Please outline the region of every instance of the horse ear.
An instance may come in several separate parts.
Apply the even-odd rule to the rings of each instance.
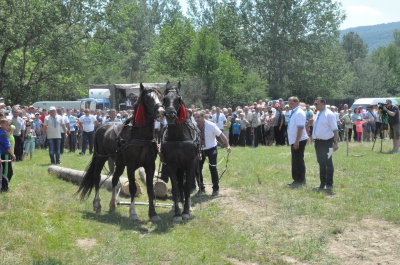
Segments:
[[[140,83],[140,92],[142,93],[144,90],[145,89],[142,83]]]
[[[171,89],[171,86],[169,81],[167,81],[166,86],[166,90]]]
[[[179,94],[181,87],[181,83],[179,80],[177,87],[177,91]]]

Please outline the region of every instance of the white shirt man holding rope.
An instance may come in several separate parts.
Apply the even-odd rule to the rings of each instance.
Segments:
[[[202,155],[199,165],[200,181],[201,185],[200,190],[203,193],[204,189],[202,170],[206,158],[208,158],[209,164],[209,169],[211,174],[213,186],[213,191],[212,196],[219,196],[219,180],[217,166],[217,154],[218,156],[216,136],[220,138],[227,148],[228,153],[232,152],[228,140],[226,137],[218,127],[215,123],[205,120],[205,111],[199,111],[195,113],[194,117],[200,132]]]

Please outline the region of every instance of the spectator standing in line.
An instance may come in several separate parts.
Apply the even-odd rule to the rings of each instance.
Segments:
[[[25,146],[25,150],[24,155],[27,156],[28,156],[29,153],[30,159],[32,159],[34,150],[35,150],[35,140],[37,136],[36,135],[35,130],[33,127],[33,120],[31,119],[26,122],[25,138],[26,140]]]
[[[76,118],[75,111],[73,110],[69,110],[68,113],[68,120],[67,129],[69,133],[69,152],[75,152],[76,150],[76,140],[77,138],[75,126]]]
[[[245,114],[239,110],[239,117],[240,121],[241,129],[239,137],[239,145],[243,147],[247,146],[246,145],[246,128],[251,124],[245,118]]]
[[[313,132],[313,138],[315,142],[315,147],[317,159],[319,166],[320,181],[320,185],[314,189],[318,190],[322,190],[326,189],[328,192],[332,192],[333,185],[333,181],[334,167],[332,158],[333,152],[338,149],[338,142],[339,138],[337,124],[335,114],[330,110],[326,107],[326,103],[325,99],[321,97],[317,97],[314,102],[315,107],[319,111],[316,118],[314,125]]]
[[[359,107],[354,109],[354,112],[352,116],[353,132],[354,136],[353,136],[355,143],[358,139],[357,138],[356,127],[354,123],[358,121],[360,117],[362,121],[363,119],[361,112],[362,107],[360,105]]]
[[[258,107],[255,106],[254,109],[256,110],[252,113],[251,130],[251,142],[253,147],[258,147],[259,139],[260,134],[261,134],[260,130],[261,122],[261,114]]]
[[[227,148],[227,151],[230,152],[231,148],[227,138],[217,126],[215,123],[205,120],[205,111],[200,111],[195,114],[195,119],[198,127],[200,131],[201,144],[202,148],[202,156],[201,160],[199,164],[200,180],[201,185],[200,189],[203,190],[204,185],[202,171],[206,158],[208,158],[209,168],[211,175],[213,186],[213,191],[212,196],[219,196],[219,178],[217,168],[217,154],[218,156],[216,136],[220,138]]]
[[[306,168],[304,160],[304,153],[305,147],[307,143],[308,137],[306,130],[306,114],[299,106],[300,102],[298,98],[293,96],[288,99],[288,103],[291,111],[288,121],[287,132],[289,144],[291,147],[291,156],[292,176],[293,182],[287,185],[292,188],[296,188],[302,185],[306,185]]]
[[[237,146],[239,143],[239,139],[241,128],[240,119],[238,118],[236,118],[235,123],[234,122],[232,126],[233,136],[233,146]]]
[[[43,122],[39,119],[40,113],[36,112],[35,115],[34,121],[33,122],[36,136],[35,141],[35,148],[41,148],[42,146],[43,139],[42,136],[43,126]]]
[[[252,142],[251,131],[252,131],[251,124],[253,119],[252,112],[253,111],[250,111],[248,106],[245,106],[243,112],[244,110],[244,119],[245,119],[250,123],[246,126],[245,131],[246,129],[246,137],[245,142],[247,146],[252,146]],[[242,128],[243,130],[243,127]]]
[[[61,164],[60,157],[61,134],[62,130],[67,131],[65,126],[63,117],[62,117],[56,113],[56,108],[53,106],[49,108],[50,114],[45,117],[44,124],[45,129],[46,127],[48,146],[49,144],[49,153],[51,164]]]
[[[15,126],[15,130],[14,130],[13,134],[15,141],[14,153],[16,157],[16,161],[22,161],[23,159],[23,148],[25,131],[23,119],[19,116],[20,114],[20,109],[17,105],[12,108],[12,115],[11,124]]]
[[[285,132],[283,131],[283,127],[285,120],[285,118],[283,114],[282,113],[282,108],[278,106],[277,109],[275,117],[274,126],[274,135],[277,147],[278,146],[284,146],[285,144]]]
[[[96,119],[93,115],[90,115],[90,111],[89,109],[85,109],[84,111],[84,115],[79,118],[79,122],[80,126],[82,129],[82,150],[79,155],[85,155],[86,150],[88,143],[89,145],[89,153],[91,154],[93,153],[94,139],[95,128],[98,124],[97,120]]]
[[[289,107],[289,105],[285,105],[284,111],[282,112],[285,118],[284,124],[283,124],[282,128],[284,132],[285,141],[287,145],[289,145],[287,132],[287,128],[290,115],[292,111]]]
[[[347,136],[346,133],[345,133],[345,137],[350,143],[351,139],[353,127],[352,116],[352,110],[350,109],[348,109],[346,114],[342,117],[343,123],[344,125],[345,123],[345,132],[347,131]]]
[[[227,120],[225,116],[221,111],[220,107],[216,107],[215,114],[212,115],[212,122],[214,122],[218,127],[222,132],[224,130],[224,126]]]
[[[388,115],[388,123],[390,127],[390,138],[392,139],[393,143],[393,147],[390,153],[397,153],[399,148],[400,136],[400,128],[399,113],[399,109],[398,107],[393,105],[391,100],[387,98],[386,102],[386,106],[383,106],[383,111],[386,111]]]
[[[0,176],[1,184],[0,191],[5,192],[9,191],[9,183],[13,175],[13,170],[11,162],[7,162],[4,160],[15,160],[16,158],[10,144],[7,133],[10,129],[11,124],[9,119],[3,117],[0,120],[0,138],[1,168],[2,176]]]
[[[67,134],[68,130],[64,130],[62,127],[61,134],[60,152],[60,154],[63,154],[64,152],[65,144],[67,136]],[[62,119],[66,129],[69,123],[69,119],[65,116],[64,117],[63,109],[61,108],[57,108],[57,114],[62,117]]]

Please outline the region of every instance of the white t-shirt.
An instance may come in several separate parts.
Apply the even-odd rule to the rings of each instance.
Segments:
[[[44,126],[46,127],[47,137],[49,139],[56,139],[61,138],[62,129],[62,125],[64,125],[64,120],[62,116],[56,114],[55,118],[50,115],[46,116],[44,120]]]
[[[318,139],[327,140],[333,138],[334,134],[335,133],[333,132],[338,130],[338,128],[335,114],[330,110],[326,108],[318,113],[314,123],[313,132],[313,139]]]
[[[79,120],[82,124],[83,128],[83,131],[88,132],[94,131],[94,127],[95,121],[97,121],[96,117],[92,116],[94,115],[90,115],[88,116],[84,115],[80,117]]]
[[[217,118],[217,113],[212,116],[212,120],[216,125],[217,123],[218,128],[221,130],[225,129],[224,128],[224,123],[226,120],[226,118],[224,114],[222,113],[221,112]]]
[[[216,137],[221,135],[222,131],[219,129],[215,123],[205,120],[203,129],[204,131],[204,146],[202,146],[203,151],[204,150],[212,148],[216,146],[217,146],[217,142]],[[200,128],[201,133],[201,137],[203,137],[203,132]],[[203,143],[203,138],[202,141]]]
[[[295,143],[297,137],[297,133],[299,128],[302,128],[302,134],[300,140],[301,141],[308,139],[308,136],[306,132],[306,115],[304,111],[300,108],[296,107],[291,113],[288,120],[288,126],[287,130],[289,145],[291,145]]]

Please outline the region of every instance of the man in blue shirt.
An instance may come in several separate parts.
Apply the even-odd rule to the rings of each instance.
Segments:
[[[1,170],[2,174],[1,181],[1,192],[5,192],[9,190],[8,185],[11,179],[13,174],[12,163],[8,161],[3,161],[6,160],[10,160],[10,156],[14,162],[16,158],[10,144],[7,133],[5,133],[9,130],[10,124],[11,126],[10,121],[6,118],[2,118],[0,121],[0,142],[1,164]]]

